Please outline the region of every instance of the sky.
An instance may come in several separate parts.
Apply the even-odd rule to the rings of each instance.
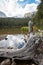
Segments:
[[[17,17],[15,16],[19,17],[23,17],[25,13],[29,13],[30,11],[30,13],[36,11],[37,11],[37,6],[39,5],[40,1],[41,0],[0,0],[0,11],[4,12],[5,13],[7,17]]]

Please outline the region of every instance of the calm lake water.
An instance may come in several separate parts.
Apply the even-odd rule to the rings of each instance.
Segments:
[[[26,44],[24,39],[24,35],[20,34],[15,34],[17,35],[7,35],[6,38],[0,41],[0,47],[8,48],[9,47],[16,49],[18,49],[23,48]]]

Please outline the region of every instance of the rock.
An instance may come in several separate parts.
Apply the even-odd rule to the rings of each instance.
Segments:
[[[34,65],[36,64],[31,64]]]
[[[11,63],[10,59],[7,59],[3,61],[2,60],[1,65],[11,65]]]
[[[15,65],[17,64],[13,61],[11,65]]]

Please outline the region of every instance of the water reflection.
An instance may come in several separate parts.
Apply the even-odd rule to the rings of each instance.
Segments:
[[[26,44],[24,39],[24,35],[20,34],[21,35],[17,34],[19,35],[7,35],[6,38],[0,41],[0,47],[5,48],[10,48],[19,49],[23,48]]]

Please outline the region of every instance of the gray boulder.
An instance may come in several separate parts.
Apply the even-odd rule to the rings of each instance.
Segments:
[[[7,59],[3,61],[2,60],[1,65],[11,65],[11,63],[10,59]]]

